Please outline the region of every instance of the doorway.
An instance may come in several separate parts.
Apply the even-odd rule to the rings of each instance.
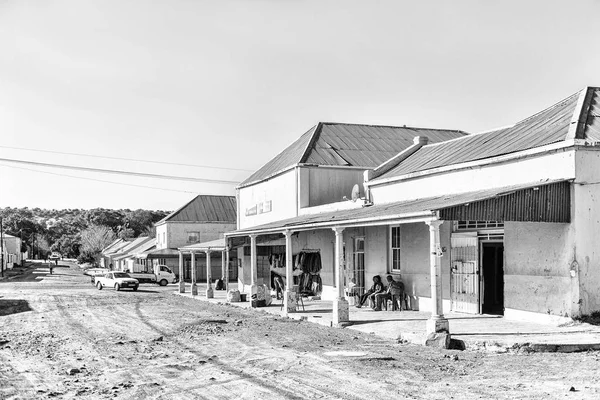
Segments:
[[[360,295],[364,294],[365,290],[365,241],[364,237],[358,237],[354,239],[353,267],[352,273],[350,278],[354,278],[355,288]]]
[[[481,266],[482,272],[481,289],[482,313],[489,314],[504,315],[504,273],[503,269],[504,261],[504,247],[502,242],[481,242]]]

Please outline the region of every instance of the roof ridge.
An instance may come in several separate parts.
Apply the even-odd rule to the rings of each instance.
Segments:
[[[367,124],[356,123],[334,122],[325,122],[323,121],[318,124],[327,125],[341,125],[364,126],[369,127],[392,128],[402,129],[425,130],[431,130],[449,132],[458,132],[468,134],[467,132],[459,129],[434,128],[418,127],[404,125],[400,126],[396,125],[389,125]]]
[[[563,104],[577,95],[580,95],[583,90],[586,90],[591,87],[587,87],[572,94],[550,106],[534,114],[515,123],[495,128],[456,138],[434,143],[431,143],[424,146],[422,148],[428,147],[432,147],[446,143],[464,139],[470,136],[474,136],[484,134],[488,134],[493,133],[498,131],[515,127],[520,124],[525,122],[540,114],[556,107]]]
[[[576,96],[580,95],[582,91],[587,91],[587,86],[586,88],[578,90],[578,91],[568,96],[548,107],[517,122],[512,125],[516,126],[525,122],[541,114],[559,106],[562,105],[569,100]]]
[[[176,215],[180,212],[186,207],[190,205],[193,202],[199,197],[202,195],[196,195],[196,196],[182,206],[172,212],[156,223],[154,225],[167,221]]]
[[[320,136],[321,130],[322,132],[322,127],[323,123],[319,122],[314,126],[312,127],[313,131],[311,136],[300,158],[296,163],[297,164],[304,163],[308,157],[309,154],[311,150]]]
[[[579,97],[570,122],[568,131],[565,139],[585,139],[587,121],[589,116],[591,104],[593,99],[594,93],[598,88],[588,86],[579,92]]]

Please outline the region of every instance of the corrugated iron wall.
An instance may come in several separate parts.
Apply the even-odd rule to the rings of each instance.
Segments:
[[[571,212],[571,201],[570,182],[560,182],[532,188],[519,190],[512,193],[493,198],[439,210],[441,220],[470,220],[493,221],[518,221],[541,222],[570,222]]]

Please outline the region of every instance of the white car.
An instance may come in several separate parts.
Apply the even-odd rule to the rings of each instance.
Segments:
[[[95,278],[96,286],[98,290],[102,290],[104,286],[113,288],[118,291],[123,288],[130,288],[134,290],[132,291],[137,291],[139,284],[138,280],[130,277],[127,273],[121,272],[110,272],[102,276],[98,276]]]
[[[58,260],[62,257],[61,256],[58,252],[52,252],[50,256],[49,257],[50,260]]]

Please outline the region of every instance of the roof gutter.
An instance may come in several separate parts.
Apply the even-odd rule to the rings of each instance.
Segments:
[[[303,224],[296,226],[285,226],[261,229],[249,230],[241,232],[229,232],[224,234],[225,238],[247,236],[251,234],[258,234],[281,233],[287,230],[293,232],[334,227],[353,227],[370,226],[387,225],[391,223],[409,223],[426,221],[437,217],[437,212],[433,210],[415,212],[403,214],[390,215],[374,218],[362,218],[340,221],[331,221],[315,223]]]

